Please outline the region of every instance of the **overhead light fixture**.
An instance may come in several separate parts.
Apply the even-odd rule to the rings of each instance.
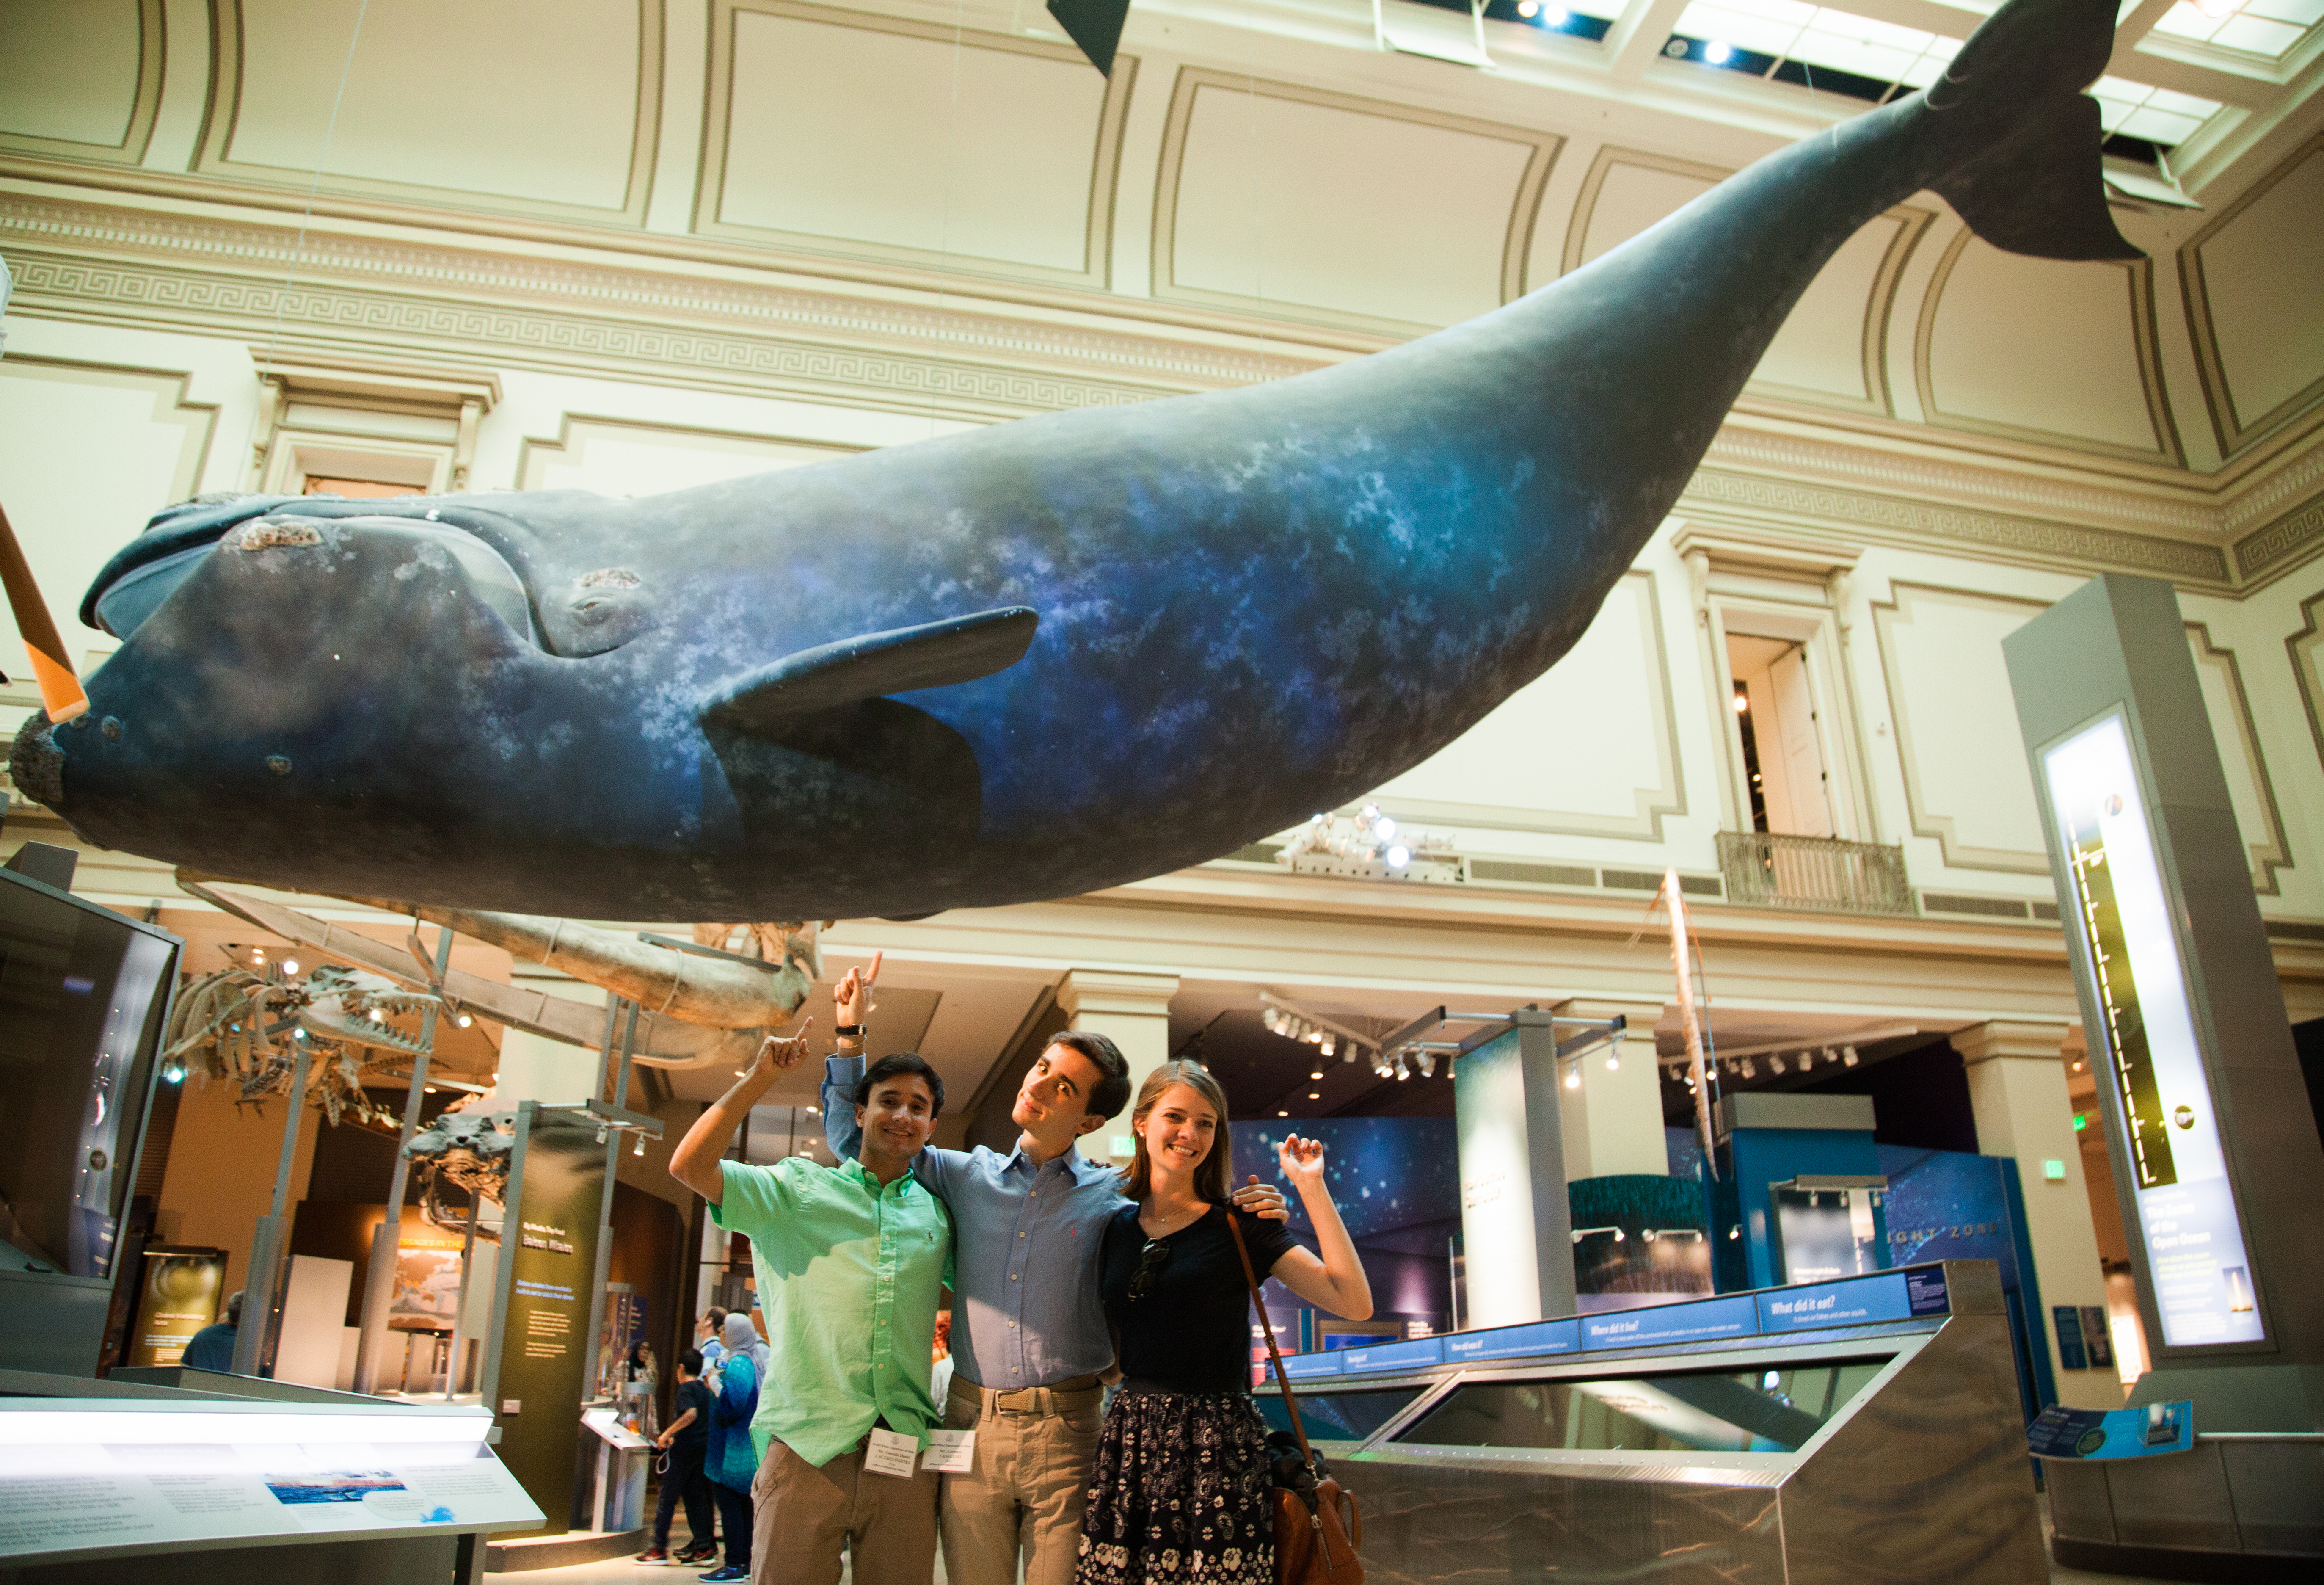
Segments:
[[[1516,8],[1519,16],[1531,21],[1539,15],[1540,6],[1537,0],[1520,0]]]
[[[645,1154],[646,1144],[646,1137],[644,1132],[641,1131],[637,1135],[632,1153],[634,1156],[641,1157]]]
[[[473,1016],[463,1012],[456,1019],[456,1025],[461,1028],[467,1028],[473,1025]]]
[[[1564,1086],[1570,1089],[1578,1089],[1582,1086],[1579,1065],[1577,1061],[1568,1071],[1564,1080]]]
[[[1287,1109],[1278,1109],[1277,1114],[1277,1117],[1287,1117],[1289,1115]]]
[[[1314,1100],[1320,1099],[1320,1092],[1314,1091],[1310,1091],[1307,1096],[1307,1099]]]
[[[368,1016],[373,1022],[384,1024],[387,1020],[387,1015],[383,1009],[374,1006],[369,1011]]]
[[[1606,1067],[1610,1071],[1619,1071],[1620,1060],[1618,1052],[1610,1052],[1606,1060]]]
[[[1787,1071],[1784,1060],[1779,1052],[1769,1055],[1769,1065],[1774,1074],[1782,1075]]]
[[[1749,709],[1748,695],[1739,691],[1733,697],[1733,707],[1737,714],[1747,714]]]
[[[1740,1061],[1739,1066],[1741,1077],[1748,1080],[1756,1078],[1756,1071],[1752,1060],[1746,1058]]]
[[[1844,1066],[1851,1068],[1858,1064],[1858,1054],[1856,1047],[1851,1044],[1843,1046],[1841,1050],[1841,1059]]]
[[[1319,1068],[1311,1071],[1309,1075],[1311,1081],[1320,1081],[1324,1076],[1323,1070]]]
[[[281,967],[286,974],[296,975],[299,971],[299,964],[295,959],[287,958],[282,960]]]
[[[1731,47],[1723,42],[1711,41],[1704,45],[1703,55],[1706,61],[1715,66],[1725,65],[1732,56]]]

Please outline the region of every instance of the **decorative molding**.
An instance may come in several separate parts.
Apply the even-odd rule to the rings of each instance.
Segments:
[[[1151,279],[1157,298],[1219,309],[1250,311],[1252,297],[1182,284],[1175,279],[1176,227],[1187,140],[1199,91],[1210,88],[1425,126],[1526,147],[1529,155],[1514,190],[1504,234],[1499,275],[1502,303],[1524,294],[1531,233],[1552,168],[1566,140],[1559,134],[1240,74],[1182,64],[1173,88],[1162,143],[1152,230]],[[1277,300],[1264,301],[1268,317],[1305,320],[1405,338],[1431,333],[1439,327]]]
[[[117,144],[104,144],[0,131],[0,150],[73,160],[134,166],[143,161],[149,146],[159,107],[166,55],[166,34],[162,0],[137,0],[139,24],[139,50],[136,88],[123,140]]]
[[[177,425],[186,431],[173,475],[168,502],[188,500],[199,487],[210,448],[216,440],[217,404],[188,400],[192,376],[188,371],[50,357],[14,352],[0,361],[0,378],[50,380],[69,384],[106,385],[148,393],[154,402],[152,422]]]
[[[613,431],[644,442],[661,436],[728,441],[819,452],[833,459],[868,450],[865,446],[778,435],[567,412],[561,415],[557,436],[553,439],[526,437],[520,445],[514,487],[521,491],[545,487],[541,481],[548,465],[558,459],[578,462],[586,453],[587,443],[594,436]],[[740,446],[728,454],[743,454]]]
[[[1093,129],[1092,170],[1086,202],[1083,266],[1074,271],[1016,260],[984,258],[845,237],[791,232],[720,219],[732,135],[736,32],[742,14],[763,14],[825,26],[896,35],[1032,57],[1078,71],[1087,70],[1087,60],[1074,44],[785,0],[712,0],[709,27],[709,60],[702,152],[691,225],[696,235],[760,243],[793,251],[833,254],[1102,291],[1111,283],[1111,255],[1122,130],[1137,74],[1138,57],[1118,53]]]
[[[1643,649],[1638,663],[1655,681],[1649,691],[1649,728],[1655,750],[1657,779],[1655,786],[1630,788],[1635,807],[1629,815],[1608,815],[1499,804],[1473,804],[1384,792],[1379,795],[1406,824],[1439,822],[1476,830],[1523,831],[1548,835],[1602,838],[1662,843],[1665,816],[1685,816],[1688,811],[1683,765],[1675,731],[1675,712],[1660,600],[1654,573],[1635,568],[1626,571],[1617,587],[1629,591],[1640,607]]]
[[[666,0],[638,0],[638,67],[633,104],[631,155],[621,207],[613,209],[530,198],[484,190],[464,190],[268,165],[233,159],[230,153],[245,89],[243,0],[209,0],[211,32],[210,99],[193,164],[197,173],[256,185],[415,201],[441,208],[448,199],[465,198],[500,211],[635,227],[642,227],[650,198],[660,124]]]
[[[1954,817],[1932,811],[1923,790],[1910,717],[1899,690],[1903,673],[1894,639],[1894,627],[1912,621],[1911,601],[1914,595],[1932,595],[1988,607],[2023,607],[2028,620],[2050,608],[2047,602],[2017,598],[1979,591],[1891,579],[1892,600],[1869,602],[1914,835],[1937,841],[1946,868],[2049,876],[2050,867],[2047,850],[2014,850],[1962,844],[1956,831]]]
[[[215,270],[241,270],[272,280],[341,277],[410,293],[438,292],[469,303],[493,297],[550,301],[569,309],[674,317],[783,329],[807,336],[881,340],[922,349],[932,347],[987,358],[1008,357],[1151,379],[1161,388],[1216,389],[1286,377],[1322,366],[1322,361],[962,311],[711,278],[376,240],[266,227],[48,201],[0,192],[0,235],[12,260],[39,247],[80,261],[92,253],[155,255]]]
[[[1714,186],[1734,174],[1733,169],[1607,144],[1599,150],[1577,192],[1561,255],[1559,274],[1569,274],[1582,265],[1591,220],[1607,179],[1615,165],[1624,165],[1701,179]]]
[[[19,256],[14,311],[52,312],[78,321],[183,330],[194,327],[239,336],[263,334],[279,318],[304,332],[401,352],[429,351],[473,358],[486,351],[499,365],[605,376],[613,366],[624,377],[684,386],[813,395],[897,411],[932,408],[989,419],[1086,406],[1128,404],[1174,393],[1113,382],[715,329],[597,319],[550,310],[400,297],[309,279],[289,285],[117,262]]]
[[[2250,533],[2235,544],[2234,552],[2237,573],[2246,594],[2294,570],[2324,552],[2324,497],[2319,497]]]
[[[2124,271],[2135,348],[2154,447],[2143,448],[1949,412],[1941,406],[1934,394],[1932,358],[1935,324],[1950,276],[1977,234],[1964,227],[1942,255],[1923,296],[1915,332],[1914,358],[1915,380],[1923,411],[1931,426],[2024,440],[2092,454],[2184,467],[2184,454],[2163,386],[2154,309],[2152,260],[2096,261]]]
[[[2324,133],[2307,140],[2211,218],[2178,250],[2181,287],[2202,389],[2223,457],[2231,458],[2291,418],[2324,399],[2324,376],[2247,422],[2242,419],[2219,354],[2202,260],[2202,249],[2275,185],[2312,158],[2324,157]]]
[[[1853,398],[1818,389],[1754,378],[1748,388],[1813,406],[1832,407],[1894,418],[1895,406],[1885,349],[1904,264],[1936,217],[1936,211],[1902,204],[1876,218],[1895,222],[1895,226],[1866,296],[1859,336],[1859,363],[1865,395]]]
[[[2319,621],[2319,612],[2324,612],[2324,591],[2305,598],[2299,610],[2304,626],[2285,638],[2285,645],[2297,680],[2319,761],[2324,761],[2324,670],[2319,670],[2319,661],[2324,661],[2324,621]]]
[[[1821,485],[1728,473],[1706,468],[1698,471],[1681,496],[1679,509],[1693,514],[1728,510],[1772,516],[1795,527],[1801,519],[1821,520],[1863,539],[1904,548],[1933,550],[1932,541],[1974,549],[1989,559],[2059,570],[2118,569],[2162,577],[2205,592],[2226,592],[2231,586],[2225,553],[2218,547],[1941,505]]]
[[[2235,736],[2261,804],[2265,839],[2246,843],[2255,891],[2261,895],[2279,895],[2276,871],[2293,867],[2294,863],[2241,674],[2233,651],[2214,646],[2206,624],[2190,621],[2185,623],[2196,667],[2211,669],[2221,676],[2229,695]],[[2218,722],[2213,725],[2215,737],[2219,736]]]

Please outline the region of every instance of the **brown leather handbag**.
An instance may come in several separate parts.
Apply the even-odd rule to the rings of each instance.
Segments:
[[[1361,1585],[1366,1575],[1356,1551],[1361,1541],[1360,1519],[1352,1496],[1342,1489],[1308,1444],[1301,1416],[1234,1213],[1231,1210],[1227,1219],[1254,1306],[1261,1319],[1273,1367],[1295,1431],[1296,1454],[1286,1446],[1272,1461],[1271,1479],[1275,1507],[1275,1572],[1277,1585]],[[1271,1452],[1284,1434],[1274,1432],[1268,1438]]]

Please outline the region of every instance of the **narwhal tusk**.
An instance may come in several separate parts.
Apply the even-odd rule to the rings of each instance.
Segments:
[[[86,712],[89,704],[49,610],[5,514],[0,509],[0,573],[18,630],[24,642],[50,722],[60,725]]]

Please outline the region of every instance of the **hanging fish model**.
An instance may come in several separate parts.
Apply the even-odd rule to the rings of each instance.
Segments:
[[[15,783],[97,843],[272,885],[471,908],[624,920],[899,916],[1084,893],[1204,861],[1361,794],[1437,751],[1567,652],[1672,506],[1794,302],[1858,226],[1928,188],[1997,247],[2063,260],[2132,258],[2101,194],[2098,107],[2080,91],[2107,61],[2115,0],[2014,0],[1980,26],[1937,84],[1776,152],[1588,266],[1481,318],[1366,358],[1263,386],[1041,417],[777,473],[627,501],[568,491],[356,501],[254,496],[166,511],[103,570],[82,610],[123,644],[87,681],[90,709],[64,727],[36,715],[14,744]]]

